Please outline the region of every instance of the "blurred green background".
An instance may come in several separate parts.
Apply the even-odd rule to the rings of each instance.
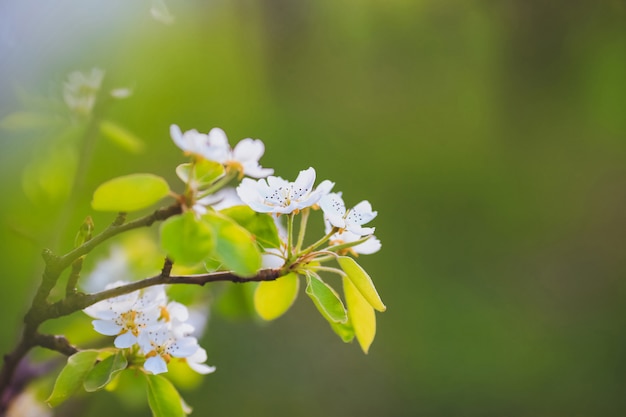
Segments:
[[[203,343],[218,371],[204,378],[200,388],[182,393],[200,416],[622,416],[626,408],[626,2],[549,0],[461,1],[450,0],[388,1],[191,0],[166,2],[175,19],[169,26],[150,17],[150,2],[63,0],[52,2],[4,0],[0,2],[0,118],[25,108],[15,91],[58,98],[67,73],[97,67],[106,70],[105,87],[131,86],[133,97],[107,106],[106,115],[141,138],[147,146],[140,153],[130,153],[100,137],[93,145],[90,164],[76,185],[79,194],[67,201],[45,195],[27,197],[23,183],[28,166],[48,160],[59,140],[54,128],[21,129],[14,126],[0,130],[1,220],[1,353],[11,350],[43,267],[39,254],[45,246],[60,252],[70,249],[76,229],[88,213],[91,190],[109,177],[135,172],[153,172],[175,181],[172,167],[185,160],[169,138],[169,124],[206,131],[215,126],[224,128],[232,143],[244,137],[261,138],[267,146],[262,166],[273,167],[278,175],[293,180],[298,171],[314,165],[320,179],[333,179],[349,206],[367,198],[380,213],[373,223],[384,247],[380,253],[359,259],[372,276],[389,310],[378,316],[378,335],[367,357],[355,344],[344,345],[332,332],[303,293],[288,315],[266,325],[212,315]],[[131,415],[131,411],[106,392],[83,402],[85,416]],[[100,231],[113,217],[100,213],[94,217]],[[135,415],[149,415],[147,408],[139,408]]]

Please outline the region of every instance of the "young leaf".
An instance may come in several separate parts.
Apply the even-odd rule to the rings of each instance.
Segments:
[[[332,323],[346,323],[348,319],[346,311],[344,306],[336,292],[324,282],[314,275],[307,275],[307,284],[306,293],[313,301],[315,305],[325,319]]]
[[[216,238],[216,242],[215,257],[222,262],[225,267],[234,271],[234,273],[242,277],[254,276],[261,266],[261,257],[253,236],[248,231],[226,216],[219,213],[209,212],[201,218],[213,228]]]
[[[202,261],[213,254],[215,247],[215,239],[213,229],[203,221],[197,220],[193,212],[187,212],[180,215],[169,218],[160,226],[160,235],[161,245],[171,259],[178,263],[186,265],[194,265]]]
[[[268,281],[260,282],[255,291],[254,296],[254,305],[257,312],[265,321],[273,320],[284,314],[291,306],[294,302],[297,296],[299,287],[299,279],[296,273],[292,272],[274,281]]]
[[[347,323],[343,323],[329,322],[331,327],[336,334],[341,338],[344,343],[348,343],[352,341],[355,337],[355,333],[354,329],[348,319]]]
[[[148,401],[149,405],[154,417],[183,417],[186,415],[183,409],[183,402],[181,396],[170,381],[164,377],[159,375],[150,375],[146,374]]]
[[[353,328],[357,339],[364,353],[368,353],[369,348],[374,339],[376,331],[376,320],[374,310],[368,301],[363,297],[361,293],[348,277],[343,277],[343,283],[344,293],[348,310],[348,316]]]
[[[118,177],[110,180],[102,184],[95,190],[92,201],[92,209],[100,211],[111,211],[122,212],[135,211],[148,207],[169,194],[169,187],[166,181],[161,177],[151,174],[143,174],[134,174]]]
[[[281,243],[276,225],[272,216],[266,213],[257,213],[247,206],[234,206],[220,211],[225,214],[254,235],[258,242],[265,247],[270,248],[279,248]]]
[[[199,186],[210,184],[215,180],[224,175],[225,171],[223,165],[214,161],[202,160],[197,160],[194,164],[188,163],[181,164],[177,166],[176,171],[177,176],[185,183],[189,183],[191,178],[192,185]]]
[[[377,292],[371,279],[367,273],[352,257],[342,256],[338,258],[338,263],[357,289],[373,308],[381,312],[385,312],[386,308]]]
[[[123,149],[131,153],[139,153],[144,150],[145,145],[143,141],[138,137],[124,128],[113,122],[109,121],[102,121],[99,126],[101,134],[115,144],[119,146]]]
[[[56,379],[52,393],[46,401],[51,407],[55,407],[61,404],[77,391],[82,385],[85,378],[94,365],[99,353],[97,350],[86,350],[75,353],[69,357],[65,366],[61,371]]]
[[[86,377],[83,383],[84,389],[88,392],[93,392],[102,389],[112,380],[115,375],[127,367],[128,363],[122,351],[119,351],[115,354],[109,356],[96,364]]]

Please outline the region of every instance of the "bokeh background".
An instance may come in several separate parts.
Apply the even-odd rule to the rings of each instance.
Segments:
[[[373,223],[384,247],[380,253],[359,260],[372,276],[389,310],[378,316],[378,335],[368,355],[363,355],[356,343],[344,345],[332,332],[303,293],[288,315],[268,324],[212,314],[203,343],[218,371],[182,394],[201,416],[622,416],[626,408],[626,1],[514,0],[488,1],[422,0],[316,0],[190,0],[165,2],[175,20],[168,25],[150,14],[151,2],[76,0],[4,0],[0,2],[0,119],[5,118],[0,133],[1,216],[0,351],[11,350],[43,267],[39,254],[45,246],[60,252],[70,249],[75,231],[88,213],[91,190],[109,177],[135,172],[152,172],[174,180],[173,167],[184,160],[169,138],[170,123],[206,132],[215,125],[224,128],[232,143],[244,137],[262,138],[267,148],[262,164],[291,179],[300,170],[314,165],[320,179],[333,179],[350,205],[367,198],[380,213]],[[59,136],[59,127],[48,120],[5,121],[13,113],[46,106],[37,97],[60,100],[61,86],[69,71],[104,68],[105,88],[132,87],[133,97],[106,106],[105,116],[136,134],[145,146],[136,153],[100,137],[88,147]],[[53,167],[64,157],[54,150],[70,143],[88,157],[72,197],[61,199],[55,185],[65,180]],[[149,415],[148,408],[130,408],[105,392],[79,402],[82,416]],[[103,228],[112,218],[98,213],[95,227]]]

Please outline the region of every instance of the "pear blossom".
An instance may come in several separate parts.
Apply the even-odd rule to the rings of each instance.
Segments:
[[[170,135],[175,144],[186,153],[200,157],[204,157],[205,153],[208,151],[209,143],[208,135],[200,133],[196,129],[189,130],[183,133],[179,127],[174,124],[170,126]]]
[[[63,97],[65,102],[70,109],[75,112],[82,115],[88,115],[92,110],[95,104],[97,92],[100,88],[105,73],[102,69],[94,68],[89,72],[84,72],[76,71],[72,72],[68,75],[68,79],[63,86]]]
[[[95,319],[91,322],[96,331],[104,335],[115,336],[114,345],[119,348],[127,348],[138,342],[138,337],[147,327],[155,324],[160,316],[160,310],[159,305],[162,301],[162,289],[150,288],[142,292],[138,291],[101,301],[82,310],[87,314]],[[125,283],[120,281],[107,285],[107,289],[120,286]]]
[[[321,197],[329,193],[334,185],[330,180],[324,180],[316,189],[312,189],[317,175],[313,167],[301,171],[294,182],[289,182],[280,177],[270,176],[266,179],[260,179],[256,181],[245,178],[237,188],[237,193],[243,202],[257,212],[265,213],[288,214],[315,205]]]
[[[380,240],[373,235],[370,235],[368,239],[361,243],[348,248],[347,250],[356,254],[361,254],[366,255],[378,252],[382,246]],[[362,236],[352,233],[347,230],[343,230],[336,233],[331,236],[330,241],[332,245],[336,245],[354,242],[362,238]],[[331,225],[329,229],[333,229]]]
[[[142,333],[137,340],[146,358],[143,368],[155,374],[167,372],[167,365],[172,357],[185,358],[192,356],[200,348],[195,337],[187,336],[181,336],[172,331],[162,327],[155,327]]]
[[[170,134],[176,145],[180,147],[183,151],[199,156],[208,160],[217,162],[222,164],[226,167],[239,171],[241,176],[245,175],[256,178],[262,178],[272,174],[274,169],[262,168],[259,164],[259,160],[264,153],[265,148],[261,140],[248,138],[241,140],[232,150],[229,144],[228,139],[224,131],[219,128],[214,128],[210,130],[208,134],[202,134],[194,130],[187,131],[183,134],[177,125],[170,126]]]
[[[208,359],[206,350],[200,346],[192,355],[185,358],[186,361],[190,368],[196,372],[204,375],[209,374],[215,372],[216,368],[215,366],[209,366],[204,363]]]
[[[237,194],[233,187],[228,187],[219,190],[219,191],[197,200],[192,207],[192,210],[199,216],[206,214],[209,206],[218,211],[235,206],[244,204]]]
[[[325,218],[331,225],[341,229],[345,229],[356,235],[362,236],[372,234],[375,229],[368,227],[362,227],[362,225],[367,223],[376,217],[377,212],[372,210],[371,204],[365,200],[359,203],[351,209],[347,210],[340,192],[336,193],[329,193],[320,200],[320,206],[324,212]]]

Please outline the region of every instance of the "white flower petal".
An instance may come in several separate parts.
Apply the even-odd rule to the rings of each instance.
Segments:
[[[325,217],[333,226],[341,228],[345,227],[345,222],[344,217],[346,210],[345,203],[341,197],[341,193],[330,193],[320,199],[319,204],[324,213]]]
[[[250,138],[247,138],[242,140],[237,144],[233,150],[233,158],[237,161],[242,163],[247,161],[251,161],[258,162],[264,153],[265,149],[263,142],[260,140],[254,140]]]
[[[372,235],[369,239],[362,243],[351,248],[356,252],[360,254],[367,255],[372,254],[377,252],[381,249],[382,245],[379,239]]]
[[[201,363],[192,362],[188,362],[189,367],[196,372],[200,374],[205,375],[212,373],[216,371],[216,367],[214,366],[209,366],[205,364]]]
[[[120,348],[128,348],[132,346],[137,342],[137,338],[130,332],[126,332],[126,333],[121,334],[117,337],[116,338],[114,342],[115,347]]]
[[[294,200],[298,200],[309,194],[311,191],[316,177],[316,173],[314,168],[310,167],[310,168],[301,171],[296,179],[292,185],[290,196],[290,199]]]
[[[93,320],[92,323],[94,330],[103,335],[111,336],[118,335],[122,331],[122,327],[118,325],[114,322],[109,320]]]
[[[167,365],[163,358],[157,355],[158,356],[154,356],[147,358],[144,364],[144,369],[151,372],[156,375],[162,373],[167,372]]]
[[[176,340],[170,347],[169,351],[173,357],[178,357],[183,358],[188,357],[194,354],[199,347],[196,337],[183,337]]]

